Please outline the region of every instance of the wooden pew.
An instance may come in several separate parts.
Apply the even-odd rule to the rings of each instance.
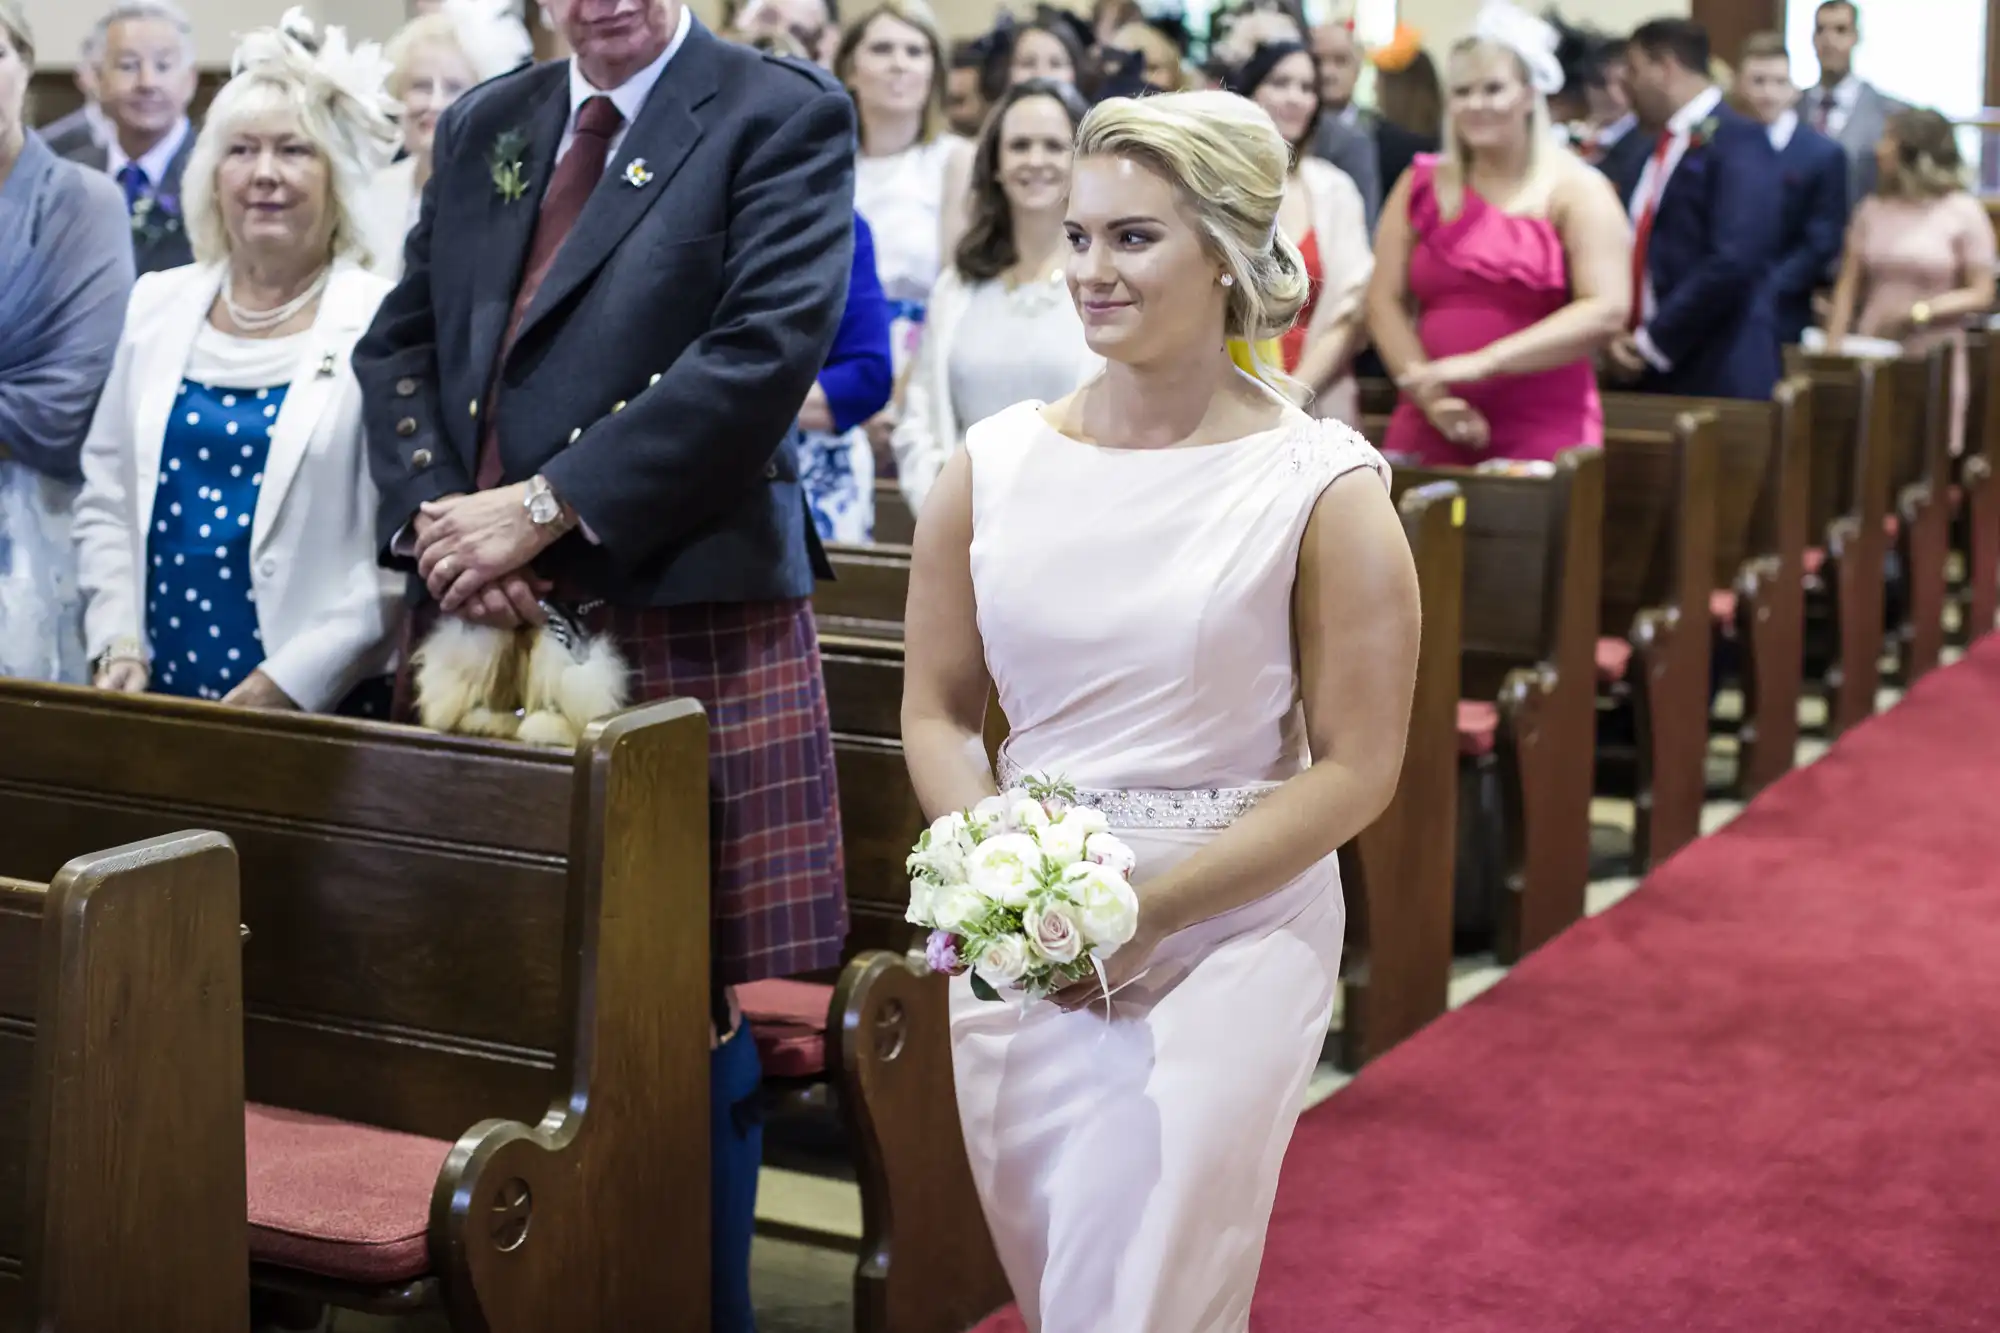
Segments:
[[[1951,460],[1949,454],[1951,364],[1948,349],[1939,346],[1924,358],[1906,358],[1893,364],[1899,420],[1896,435],[1898,457],[1891,478],[1892,524],[1889,539],[1901,557],[1902,615],[1894,630],[1899,682],[1906,688],[1940,663],[1943,645],[1950,533]]]
[[[1589,873],[1589,808],[1594,776],[1595,664],[1605,486],[1604,452],[1596,448],[1565,451],[1547,478],[1460,470],[1398,468],[1395,480],[1397,495],[1440,480],[1457,482],[1467,505],[1461,658],[1464,699],[1495,704],[1498,719],[1489,741],[1502,771],[1504,882],[1495,948],[1502,962],[1513,963],[1581,917]]]
[[[1906,415],[1897,401],[1909,378],[1894,360],[1875,361],[1813,355],[1787,348],[1787,374],[1809,376],[1809,434],[1811,449],[1807,557],[1807,656],[1823,658],[1819,683],[1827,701],[1827,733],[1835,737],[1873,713],[1879,686],[1885,615],[1884,559],[1888,548],[1887,526],[1900,450],[1896,438]]]
[[[235,853],[225,837],[208,832],[183,832],[72,859],[46,885],[0,878],[0,1332],[117,1333],[138,1329],[248,1333],[248,1235],[241,1203],[244,1179],[241,942]],[[15,830],[0,835],[0,856],[12,861]]]
[[[1740,652],[1743,719],[1738,734],[1737,795],[1746,800],[1792,769],[1796,748],[1803,644],[1802,558],[1806,544],[1810,449],[1805,401],[1810,385],[1802,376],[1780,384],[1770,403],[1606,391],[1603,398],[1606,426],[1613,429],[1667,429],[1683,411],[1701,412],[1716,420],[1719,446],[1713,608],[1718,626],[1735,638]]]
[[[823,636],[882,638],[900,643],[907,591],[910,548],[902,545],[829,543],[826,549],[836,577],[818,584],[813,599],[814,615]]]
[[[876,481],[874,485],[874,539],[877,544],[907,546],[914,540],[915,520],[903,496],[898,483],[892,479]]]
[[[245,960],[245,1079],[253,1281],[381,1314],[442,1304],[458,1330],[707,1328],[709,1305],[709,963],[707,729],[699,706],[684,700],[645,705],[594,725],[572,754],[333,718],[251,713],[208,704],[0,681],[0,814],[10,872],[44,875],[85,846],[199,824],[228,833],[242,858],[243,915],[254,940]]]
[[[1598,763],[1630,763],[1635,812],[1632,861],[1643,874],[1698,837],[1705,790],[1712,629],[1710,608],[1718,503],[1719,429],[1712,413],[1681,413],[1668,432],[1609,429],[1605,431],[1605,491],[1597,664],[1600,685],[1610,685],[1615,700],[1631,706],[1635,743],[1629,756],[1599,740]]]
[[[1960,620],[1962,636],[1969,642],[1992,631],[2000,611],[2000,479],[2000,399],[2000,332],[1980,329],[1968,335],[1969,386],[1965,452],[1957,462],[1957,504],[1963,536],[1960,547],[1964,560],[1964,587]]]

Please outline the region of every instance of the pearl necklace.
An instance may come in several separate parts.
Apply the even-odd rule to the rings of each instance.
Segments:
[[[278,307],[260,311],[247,310],[237,303],[233,294],[233,273],[226,275],[221,295],[228,316],[241,332],[251,334],[268,332],[290,321],[323,293],[330,276],[330,268],[322,267],[314,279],[298,296]]]

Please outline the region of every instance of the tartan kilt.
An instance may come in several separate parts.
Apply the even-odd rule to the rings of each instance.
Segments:
[[[589,632],[611,635],[631,664],[634,702],[686,696],[702,703],[710,730],[710,825],[713,962],[717,983],[730,985],[837,966],[848,925],[835,757],[814,619],[808,599],[650,608],[601,606],[580,617]]]

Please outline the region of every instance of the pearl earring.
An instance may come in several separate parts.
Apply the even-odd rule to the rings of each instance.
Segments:
[[[1234,286],[1235,280],[1233,275],[1225,273],[1219,279],[1220,285],[1226,288]]]

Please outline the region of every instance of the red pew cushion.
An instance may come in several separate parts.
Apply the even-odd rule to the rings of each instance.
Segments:
[[[1457,706],[1457,731],[1459,751],[1462,756],[1482,756],[1494,752],[1498,726],[1498,706],[1489,702],[1461,700]]]
[[[825,1071],[825,1030],[833,989],[829,985],[785,979],[773,979],[743,985],[736,991],[745,1019],[750,1025],[765,1075],[773,1077],[794,1078],[815,1076]]]
[[[430,1272],[427,1238],[432,1190],[452,1143],[254,1103],[245,1106],[249,1242],[252,1259],[360,1285],[391,1285],[414,1281]]]
[[[1601,637],[1595,643],[1595,661],[1598,680],[1602,684],[1612,684],[1624,680],[1628,671],[1633,651],[1631,643],[1623,638]]]

